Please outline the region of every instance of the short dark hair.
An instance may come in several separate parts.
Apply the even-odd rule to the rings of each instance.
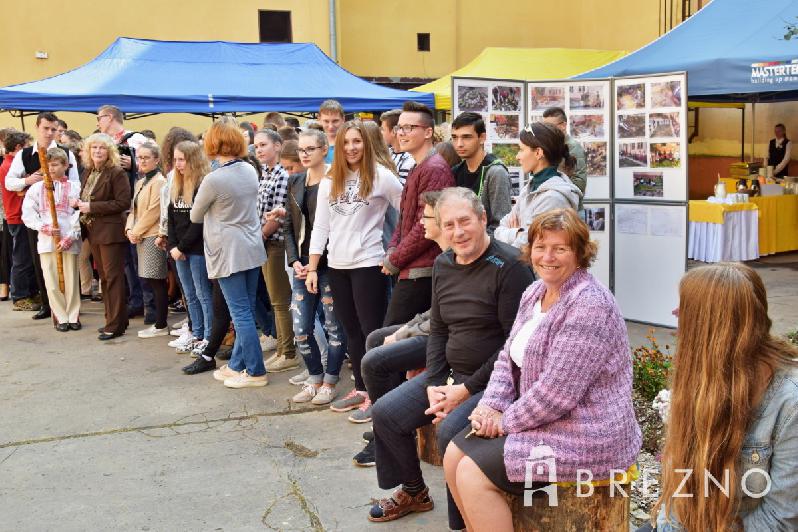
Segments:
[[[32,137],[28,133],[15,130],[8,133],[5,138],[4,142],[4,146],[6,153],[10,153],[14,151],[17,146],[24,146],[28,143],[32,141]]]
[[[319,109],[319,115],[326,113],[335,114],[340,114],[341,118],[344,119],[345,115],[343,107],[339,102],[335,100],[330,99],[322,102]]]
[[[398,124],[399,117],[402,111],[401,109],[394,109],[385,112],[380,115],[379,119],[380,123],[387,122],[389,128],[392,129]]]
[[[442,190],[437,190],[431,191],[430,190],[423,192],[420,196],[420,198],[424,204],[434,208],[436,204],[442,193]]]
[[[42,120],[46,120],[50,122],[58,122],[59,120],[57,116],[52,112],[41,112],[37,115],[36,122],[36,126],[38,127]]]
[[[82,141],[82,137],[77,131],[73,130],[68,130],[63,133],[72,141],[78,142]]]
[[[277,132],[281,138],[283,142],[290,140],[297,140],[298,136],[296,131],[294,127],[288,125],[278,128]]]
[[[451,125],[452,130],[458,129],[464,127],[473,126],[477,135],[481,135],[487,132],[486,131],[484,121],[480,114],[473,112],[463,112],[455,118]]]
[[[154,141],[157,140],[155,134],[152,130],[146,129],[140,131],[140,134]]]
[[[786,131],[786,128],[784,124],[783,123],[779,123],[774,126],[774,130],[776,128],[781,128]]]
[[[291,126],[295,128],[299,128],[300,124],[298,118],[294,117],[285,117],[285,120],[286,124]]]
[[[61,127],[62,127],[66,130],[68,129],[68,125],[67,124],[64,120],[58,119],[57,121]]]
[[[434,127],[435,124],[434,115],[431,109],[424,104],[413,101],[406,101],[402,108],[402,112],[412,112],[422,114],[422,120],[426,122],[425,127]]]
[[[555,117],[561,119],[563,123],[567,123],[567,116],[564,110],[560,107],[551,107],[546,109],[543,113],[543,118]]]

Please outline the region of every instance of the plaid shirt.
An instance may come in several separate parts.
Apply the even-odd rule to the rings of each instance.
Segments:
[[[258,193],[257,206],[259,218],[263,224],[263,218],[266,213],[278,207],[284,207],[287,196],[288,182],[288,173],[278,162],[273,168],[264,167],[259,185]],[[282,226],[268,239],[280,241],[284,241],[284,227]]]

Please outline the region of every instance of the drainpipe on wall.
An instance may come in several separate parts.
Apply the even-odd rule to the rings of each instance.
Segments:
[[[337,55],[337,30],[336,7],[336,0],[329,0],[329,22],[330,44],[330,58],[337,63],[338,60]]]

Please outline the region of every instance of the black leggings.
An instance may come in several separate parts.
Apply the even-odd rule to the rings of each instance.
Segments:
[[[155,327],[159,329],[167,327],[168,300],[167,289],[167,283],[165,279],[152,279],[142,278],[142,281],[146,283],[151,287],[153,294],[153,302],[155,306]]]
[[[380,267],[372,267],[349,269],[328,269],[335,313],[344,328],[347,338],[348,352],[355,380],[355,388],[359,391],[367,391],[361,373],[361,362],[365,352],[365,339],[373,331],[382,326],[387,304],[387,277],[381,273]]]
[[[6,220],[2,220],[3,227],[0,236],[0,284],[6,284],[10,285],[10,275],[12,251],[12,240],[9,228]]]
[[[210,335],[208,339],[208,344],[204,352],[208,356],[214,357],[221,346],[224,339],[229,329],[231,318],[228,307],[217,279],[212,279],[212,295],[213,317]]]

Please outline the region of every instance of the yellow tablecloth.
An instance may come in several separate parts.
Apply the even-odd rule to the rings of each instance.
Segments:
[[[760,215],[759,222],[759,247],[760,255],[765,255],[787,251],[798,250],[798,195],[785,195],[779,196],[751,197],[750,202],[758,206]]]
[[[691,200],[689,203],[689,209],[688,214],[690,222],[698,222],[722,224],[724,221],[723,217],[726,212],[757,210],[758,206],[754,203],[721,204],[711,203],[705,200]]]

